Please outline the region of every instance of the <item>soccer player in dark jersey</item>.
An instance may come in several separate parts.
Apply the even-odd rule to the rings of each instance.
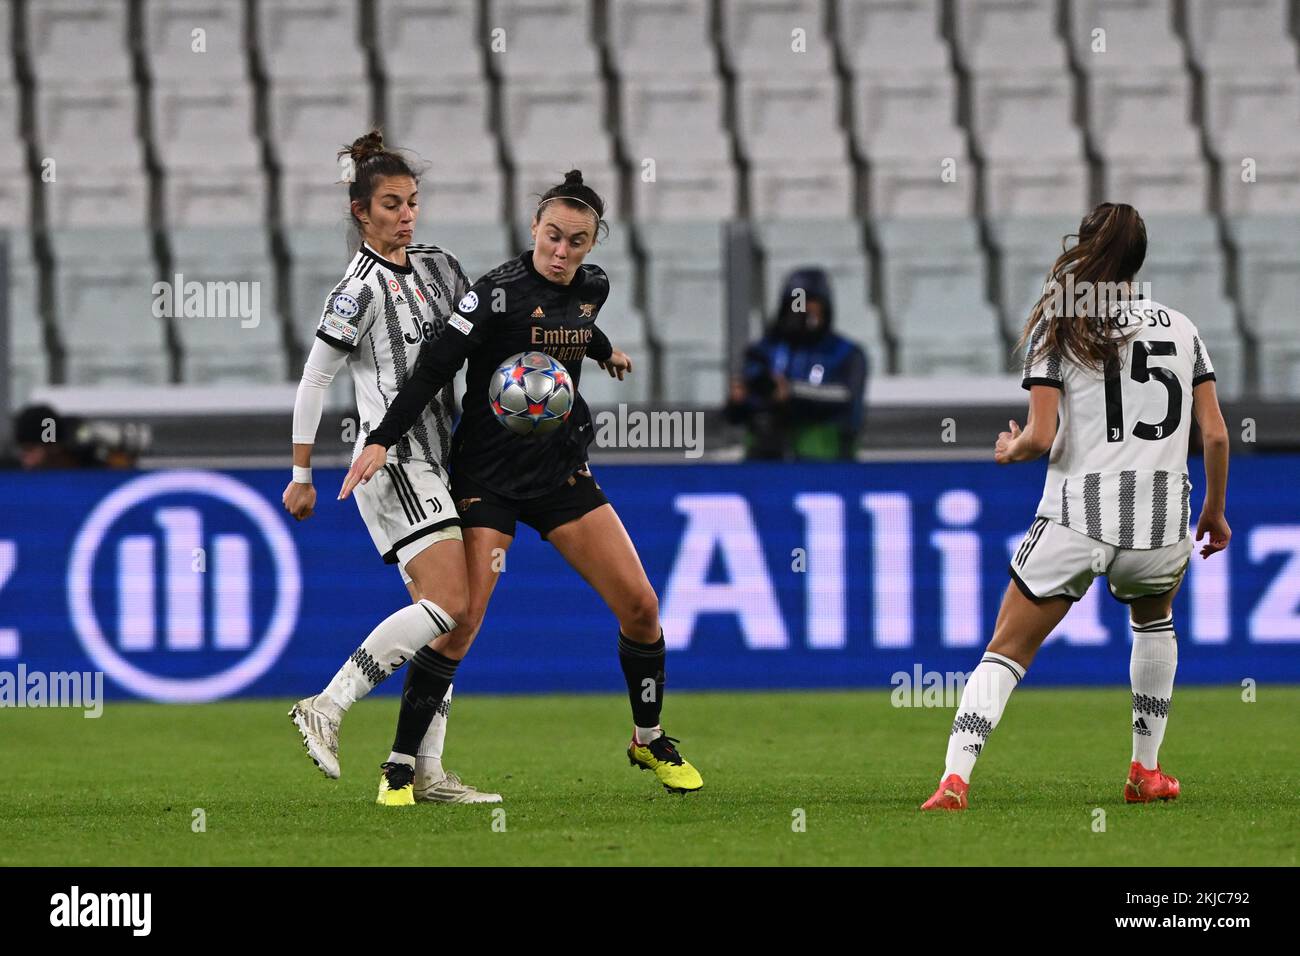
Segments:
[[[388,451],[468,359],[467,384],[461,420],[452,438],[452,495],[462,522],[469,581],[469,605],[453,630],[432,642],[440,667],[416,674],[416,699],[439,699],[478,631],[518,520],[532,526],[598,593],[619,621],[618,651],[633,713],[634,731],[627,753],[631,765],[652,771],[668,791],[685,792],[702,788],[701,775],[681,756],[661,727],[665,652],[657,598],[627,532],[585,463],[592,437],[592,420],[578,388],[583,357],[590,357],[620,381],[633,367],[628,355],[614,349],[594,322],[609,293],[608,277],[598,265],[584,263],[602,224],[604,202],[575,169],[542,196],[530,224],[535,247],[487,272],[459,302],[442,340],[422,350],[417,366],[351,466],[339,496],[345,498],[384,466]],[[498,423],[487,399],[490,376],[507,358],[526,351],[542,351],[566,366],[576,390],[573,410],[563,425],[544,435],[517,436]]]

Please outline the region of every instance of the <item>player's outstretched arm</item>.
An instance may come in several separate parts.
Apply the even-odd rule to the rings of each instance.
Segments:
[[[316,500],[316,493],[311,475],[311,460],[314,443],[322,414],[325,392],[346,360],[348,353],[317,338],[306,361],[296,396],[293,417],[293,476],[282,496],[282,502],[289,513],[297,520],[303,520],[313,513]]]
[[[1215,383],[1212,378],[1193,387],[1193,411],[1202,435],[1206,481],[1206,489],[1203,507],[1198,523],[1196,538],[1198,542],[1208,535],[1208,540],[1200,552],[1203,558],[1226,548],[1231,537],[1231,530],[1225,518],[1226,490],[1229,456],[1229,443],[1227,430],[1218,401]]]
[[[628,355],[614,348],[602,330],[597,326],[592,326],[593,335],[587,349],[587,357],[592,359],[611,376],[622,380],[624,376],[632,371],[632,361]]]
[[[995,446],[995,462],[1005,464],[1034,460],[1050,450],[1056,436],[1060,390],[1050,385],[1033,385],[1030,389],[1030,399],[1027,423],[1023,432],[1014,420],[1009,422],[1010,431],[1000,433]]]

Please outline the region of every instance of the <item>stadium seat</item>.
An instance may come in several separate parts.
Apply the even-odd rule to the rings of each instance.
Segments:
[[[162,182],[163,221],[172,228],[187,228],[223,225],[240,227],[265,224],[267,213],[268,191],[265,174],[260,164],[242,166],[184,167],[165,171]]]
[[[1004,336],[1013,343],[1019,336],[1034,305],[1040,297],[1051,266],[1062,250],[1063,237],[1078,230],[1078,217],[1064,213],[1052,216],[996,217],[989,221],[989,235],[996,254],[998,297],[997,301]]]
[[[657,163],[682,160],[691,161],[725,162],[731,158],[731,142],[723,125],[724,107],[724,92],[716,77],[669,78],[647,77],[629,77],[619,84],[621,138],[625,154],[638,163],[649,157]]]
[[[883,274],[884,318],[897,347],[898,371],[903,374],[994,374],[1004,371],[1010,361],[998,332],[998,320],[985,295],[985,262],[974,221],[968,219],[955,221],[935,220],[921,222],[887,221],[878,223],[877,234],[881,250]]]
[[[1294,401],[1300,394],[1300,315],[1296,306],[1300,299],[1300,217],[1293,215],[1254,215],[1227,219],[1228,229],[1238,257],[1237,280],[1243,325],[1257,341],[1258,394],[1263,398]]]
[[[1018,161],[1011,159],[990,160],[984,167],[985,211],[990,216],[1036,216],[1075,211],[1088,207],[1089,171],[1083,159],[1062,158],[1050,161]]]
[[[670,77],[699,79],[699,74],[714,75],[716,67],[711,35],[708,0],[660,0],[648,4],[640,0],[612,0],[607,7],[606,41],[614,70],[623,77]]]
[[[1092,73],[1086,80],[1089,131],[1097,151],[1106,159],[1154,158],[1179,160],[1200,155],[1200,131],[1192,123],[1192,86],[1190,78],[1184,69],[1176,67],[1165,70],[1152,69],[1137,73],[1107,70]]]
[[[1255,216],[1232,218],[1227,221],[1230,236],[1238,254],[1237,286],[1239,290],[1243,324],[1257,335],[1264,332],[1288,334],[1300,337],[1300,326],[1296,314],[1296,303],[1300,301],[1300,217],[1292,216]]]
[[[52,83],[38,88],[36,98],[37,127],[35,135],[41,168],[37,175],[51,177],[45,184],[46,220],[59,227],[86,226],[145,226],[148,222],[148,187],[144,172],[142,148],[137,135],[136,98],[131,86],[104,80]]]
[[[112,383],[162,384],[168,380],[170,363],[167,345],[167,318],[154,316],[156,270],[149,233],[139,228],[77,228],[52,230],[50,240],[55,269],[54,302],[51,312],[57,323],[56,334],[64,349],[66,381],[80,385]]]
[[[821,160],[789,165],[782,163],[757,163],[751,168],[749,189],[751,214],[762,218],[852,217],[855,212],[853,173],[848,163],[834,160]]]
[[[10,401],[13,408],[21,408],[34,388],[49,383],[49,363],[46,348],[36,268],[33,260],[30,231],[19,229],[8,232],[4,239],[4,248],[7,252],[9,341],[6,351],[10,374]]]
[[[486,226],[500,226],[503,221],[505,195],[502,175],[495,164],[488,166],[445,165],[436,161],[426,169],[421,178],[421,218],[427,222],[476,222]]]
[[[1079,159],[1083,154],[1081,133],[1074,124],[1073,87],[1068,73],[1041,70],[1031,73],[992,73],[976,75],[971,80],[972,109],[971,124],[977,151],[988,158],[1007,160],[1025,157],[1027,143],[1033,143],[1032,156],[1036,159]]]
[[[847,156],[843,133],[839,124],[840,107],[837,83],[828,78],[793,79],[751,77],[738,84],[736,90],[737,138],[742,154],[753,161],[834,160],[844,161]]]
[[[956,0],[954,8],[954,39],[959,62],[965,69],[977,73],[992,71],[1008,72],[1050,71],[1060,73],[1067,69],[1065,48],[1056,31],[1057,4],[1052,0]]]
[[[494,168],[498,160],[496,136],[489,127],[489,90],[480,78],[445,78],[436,83],[410,77],[387,83],[384,133],[386,144],[413,152],[422,161],[444,166]]]
[[[237,0],[170,0],[166,3],[148,3],[143,5],[146,41],[141,45],[153,83],[200,82],[226,87],[246,80],[248,73],[245,5]]]
[[[699,162],[668,160],[662,162],[656,161],[653,180],[647,180],[648,169],[639,162],[628,170],[634,214],[640,222],[696,221],[708,218],[719,220],[731,218],[736,214],[738,195],[736,171],[731,162]]]
[[[1149,70],[1184,66],[1185,55],[1182,42],[1174,32],[1171,0],[1071,0],[1066,6],[1069,33],[1075,60],[1085,73],[1107,70],[1141,72]],[[1093,33],[1098,30],[1105,31],[1101,36]]]
[[[44,0],[26,5],[26,30],[25,45],[28,61],[40,86],[68,81],[72,78],[81,83],[103,81],[104,90],[130,85],[132,73],[128,22],[129,0]]]
[[[612,160],[613,152],[609,134],[605,128],[605,96],[603,84],[596,82],[585,83],[574,89],[573,82],[549,77],[507,82],[503,91],[502,128],[511,131],[505,142],[513,159],[519,163],[542,163],[567,169],[569,160],[586,159]]]
[[[853,118],[853,135],[860,150],[868,157],[885,156],[907,157],[920,144],[933,143],[949,153],[960,148],[964,135],[957,129],[957,90],[954,78],[945,72],[932,73],[870,74],[857,78],[852,87],[851,111]]]
[[[1143,288],[1154,300],[1186,314],[1197,328],[1211,355],[1219,380],[1217,389],[1221,397],[1231,399],[1242,393],[1245,344],[1238,330],[1234,306],[1226,294],[1227,281],[1218,222],[1211,216],[1145,216],[1149,243],[1146,261],[1138,276],[1139,281],[1150,284]]]
[[[482,47],[478,31],[476,6],[457,0],[376,0],[373,43],[378,67],[393,81],[415,77],[436,78],[435,82],[426,82],[426,86],[436,88],[445,80],[483,76]]]
[[[359,5],[351,0],[277,0],[273,3],[259,3],[254,6],[256,20],[254,36],[263,69],[274,85],[287,80],[317,85],[326,77],[329,84],[353,86],[366,76],[366,63],[360,41]],[[277,131],[277,139],[284,135]]]
[[[725,366],[726,344],[721,224],[714,222],[643,223],[639,230],[642,244],[647,250],[646,320],[648,334],[659,344],[665,396],[676,402],[718,405],[725,400]]]
[[[259,165],[261,161],[261,153],[254,129],[254,96],[252,87],[236,79],[226,84],[214,85],[189,81],[160,83],[155,87],[150,105],[152,139],[155,153],[164,167],[203,168],[215,164],[231,166]]]
[[[1295,67],[1297,54],[1289,20],[1290,12],[1288,0],[1185,0],[1184,9],[1186,35],[1193,60],[1204,70],[1211,73],[1231,72],[1241,68],[1256,70],[1271,67]]]
[[[175,229],[170,235],[173,271],[184,276],[185,283],[201,282],[211,290],[220,289],[227,298],[234,295],[236,282],[249,292],[240,291],[239,305],[256,305],[256,314],[247,318],[239,311],[233,298],[211,301],[223,314],[173,318],[173,326],[180,346],[182,378],[185,383],[281,381],[287,378],[277,297],[277,277],[265,229]]]
[[[1154,163],[1137,157],[1128,159],[1118,159],[1104,164],[1102,172],[1102,195],[1131,204],[1143,214],[1180,214],[1205,212],[1209,207],[1209,179],[1205,162],[1199,156],[1173,162]]]
[[[38,141],[43,154],[56,157],[58,166],[84,165],[99,168],[141,165],[140,141],[137,134],[136,99],[132,87],[107,83],[63,82],[38,88],[36,102]]]
[[[490,54],[487,59],[491,67],[509,78],[545,76],[549,79],[579,77],[593,79],[597,75],[598,61],[592,39],[590,6],[582,0],[491,0],[487,9],[486,19]],[[556,57],[556,51],[564,51],[562,56]],[[504,44],[499,49],[492,44]]]
[[[850,71],[857,75],[871,74],[896,78],[909,73],[933,77],[949,75],[952,65],[948,45],[940,35],[941,3],[937,0],[841,0],[835,6],[834,34],[838,42],[841,54]]]
[[[25,230],[31,225],[31,186],[28,180],[26,147],[19,120],[19,99],[15,88],[0,88],[0,222]]]
[[[15,84],[15,60],[13,54],[11,39],[13,35],[12,20],[12,5],[3,3],[0,7],[0,37],[5,38],[5,42],[0,42],[0,87]]]
[[[723,55],[730,69],[746,77],[758,74],[785,77],[795,74],[810,74],[830,78],[833,67],[830,42],[825,32],[823,5],[819,0],[721,0],[719,10],[721,19]]]
[[[280,163],[289,167],[297,166],[332,173],[337,181],[341,177],[343,160],[336,158],[337,151],[375,126],[368,86],[334,82],[324,83],[318,79],[311,82],[290,82],[273,86],[268,97],[268,138]]]
[[[1204,92],[1206,137],[1211,153],[1219,160],[1220,194],[1223,213],[1234,215],[1255,212],[1267,215],[1285,212],[1300,212],[1300,72],[1293,69],[1254,72],[1248,71],[1205,75]]]
[[[57,166],[59,178],[47,186],[45,214],[46,221],[61,228],[90,227],[144,228],[149,222],[148,203],[148,183],[140,169],[105,169],[84,165],[70,167],[61,161]]]

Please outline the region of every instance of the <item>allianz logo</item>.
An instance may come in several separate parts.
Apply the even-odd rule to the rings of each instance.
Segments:
[[[73,626],[90,659],[110,678],[141,697],[167,701],[204,701],[229,696],[250,685],[271,667],[291,638],[296,622],[302,583],[296,548],[279,515],[258,492],[229,475],[199,471],[178,471],[144,475],[125,484],[103,499],[89,515],[74,542],[66,587]],[[176,654],[231,652],[216,661],[221,670],[192,676],[176,666]],[[252,533],[208,533],[204,518],[223,511],[237,511],[242,519],[234,527],[251,526]],[[259,586],[273,591],[271,613],[257,612]],[[255,573],[258,555],[269,555],[272,574]]]

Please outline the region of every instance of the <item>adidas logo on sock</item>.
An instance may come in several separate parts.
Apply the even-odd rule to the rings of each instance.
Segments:
[[[1144,718],[1140,717],[1133,723],[1133,729],[1134,733],[1145,736],[1151,736],[1152,734],[1146,723]]]
[[[973,743],[962,747],[963,751],[968,752],[977,757],[980,755],[983,746],[979,743]]]

